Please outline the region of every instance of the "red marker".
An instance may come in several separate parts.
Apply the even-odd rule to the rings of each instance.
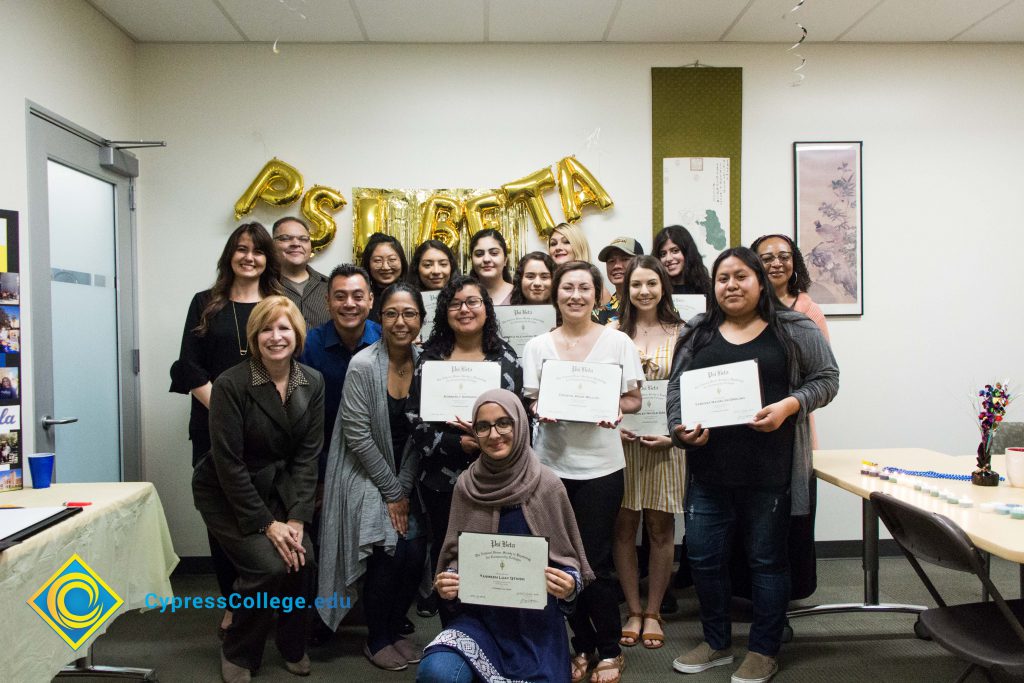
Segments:
[[[83,507],[88,506],[92,504],[91,502],[81,502],[69,501],[64,503],[64,507]]]

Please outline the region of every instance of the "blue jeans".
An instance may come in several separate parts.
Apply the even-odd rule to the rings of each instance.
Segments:
[[[713,649],[721,650],[731,646],[729,552],[733,533],[740,533],[750,566],[753,613],[748,650],[772,657],[776,656],[780,647],[790,589],[787,547],[790,512],[790,492],[710,486],[690,481],[685,507],[687,553],[699,602],[704,638]]]
[[[476,680],[475,671],[463,657],[450,650],[441,648],[427,654],[418,665],[416,683],[471,683]]]

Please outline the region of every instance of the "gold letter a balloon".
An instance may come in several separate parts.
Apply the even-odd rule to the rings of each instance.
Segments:
[[[303,179],[298,170],[277,158],[273,158],[263,168],[234,205],[235,215],[236,220],[249,213],[255,205],[257,200],[262,199],[273,206],[284,206],[292,203],[301,195],[303,187]]]
[[[564,214],[567,222],[574,222],[580,220],[582,207],[588,205],[595,205],[603,210],[612,206],[613,202],[605,190],[587,168],[573,157],[569,156],[558,162],[558,175],[559,191]],[[581,186],[581,190],[576,190],[577,183]]]

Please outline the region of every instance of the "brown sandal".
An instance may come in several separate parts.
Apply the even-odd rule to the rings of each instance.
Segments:
[[[621,674],[625,667],[625,662],[624,655],[620,653],[617,657],[608,659],[601,659],[594,668],[590,677],[590,683],[620,683],[622,677]],[[597,680],[594,676],[600,672],[614,670],[618,672],[614,678],[603,680]]]
[[[591,656],[579,653],[572,657],[570,661],[571,667],[571,679],[572,683],[580,683],[586,678],[592,664]]]
[[[664,637],[663,626],[664,622],[660,614],[656,613],[645,613],[641,616],[645,621],[649,619],[657,622],[661,628],[661,632],[654,632],[649,634],[645,627],[642,635],[642,640],[647,641],[651,641],[651,645],[644,641],[644,648],[653,650],[661,648],[664,644]]]
[[[631,631],[622,629],[619,644],[625,647],[632,647],[637,645],[640,641],[640,636],[642,631],[644,614],[640,613],[630,613],[627,618],[627,624],[630,619],[640,619],[641,622],[639,631]]]

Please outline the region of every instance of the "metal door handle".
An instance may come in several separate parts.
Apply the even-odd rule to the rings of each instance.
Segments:
[[[55,425],[62,425],[74,423],[78,421],[78,417],[64,418],[53,418],[47,415],[42,418],[41,422],[43,429],[49,429]]]

